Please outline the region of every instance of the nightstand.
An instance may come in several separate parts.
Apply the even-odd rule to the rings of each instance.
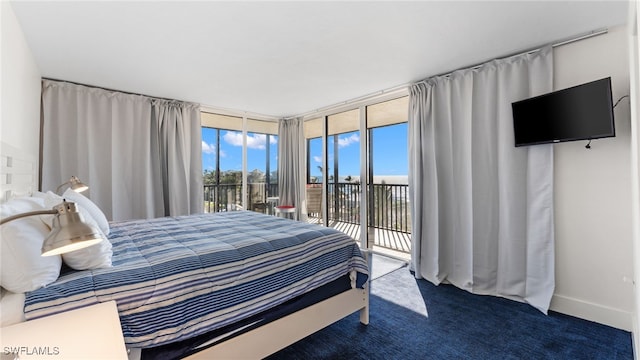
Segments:
[[[128,359],[115,300],[87,307],[0,328],[0,339],[2,358],[7,358],[7,353],[17,352],[20,359]]]

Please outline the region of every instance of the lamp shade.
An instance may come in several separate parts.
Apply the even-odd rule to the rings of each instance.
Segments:
[[[68,187],[72,189],[73,191],[78,192],[82,192],[88,189],[89,187],[81,181],[75,176],[71,176],[70,180],[58,186],[57,190],[56,188],[56,193],[60,195],[64,189]]]
[[[57,212],[54,218],[51,232],[46,238],[43,244],[42,251],[42,256],[48,256],[60,254],[76,250],[93,245],[105,240],[103,233],[95,227],[84,222],[83,216],[79,212],[75,203],[63,201],[64,202],[54,207]]]
[[[78,179],[77,177],[73,176],[72,176],[69,182],[70,183],[70,187],[73,191],[77,192],[81,192],[86,191],[89,187]]]

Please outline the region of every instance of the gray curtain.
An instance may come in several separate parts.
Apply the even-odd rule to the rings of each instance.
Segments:
[[[409,186],[412,214],[412,267],[418,277],[423,277],[436,284],[447,282],[473,293],[495,295],[526,302],[546,313],[554,290],[553,165],[553,146],[548,145],[514,148],[511,102],[552,91],[552,49],[547,47],[535,53],[490,62],[476,69],[456,71],[449,76],[435,77],[412,86],[410,93],[409,128]]]
[[[201,134],[199,105],[188,103],[154,99],[152,103],[152,127],[158,131],[158,140],[163,190],[164,215],[175,215],[197,213],[202,213],[204,209],[201,148],[202,139]]]
[[[42,156],[42,191],[54,190],[74,174],[91,187],[86,193],[101,209],[110,220],[119,220],[180,215],[202,212],[203,208],[200,138],[199,106],[195,104],[158,100],[142,96],[56,81],[44,80],[42,98],[43,133]]]
[[[306,221],[307,212],[301,210],[306,209],[305,178],[305,139],[303,131],[303,122],[301,118],[293,119],[281,119],[279,122],[278,137],[279,141],[278,154],[278,165],[279,205],[292,205],[296,207],[296,215],[299,220]]]

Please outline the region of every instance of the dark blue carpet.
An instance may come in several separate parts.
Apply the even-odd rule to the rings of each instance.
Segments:
[[[417,280],[405,267],[372,281],[370,305],[370,325],[360,325],[358,314],[354,314],[270,356],[269,360],[284,359],[608,359],[632,359],[631,333],[584,320],[553,312],[546,316],[528,305],[496,297],[475,295],[448,285],[435,286],[424,280]]]

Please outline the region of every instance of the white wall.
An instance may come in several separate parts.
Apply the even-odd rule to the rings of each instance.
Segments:
[[[21,150],[38,160],[39,154],[41,74],[36,65],[35,60],[27,44],[20,26],[8,1],[0,1],[0,22],[1,42],[0,69],[0,140]]]
[[[554,144],[555,164],[556,288],[550,309],[631,331],[634,307],[633,288],[633,255],[631,203],[630,116],[629,100],[624,98],[614,110],[616,131],[616,138],[593,140],[590,150],[585,149],[586,141]],[[554,89],[560,89],[610,76],[612,80],[613,102],[629,92],[628,34],[626,26],[609,29],[609,33],[556,48],[554,52]]]
[[[638,285],[638,279],[640,279],[640,166],[640,35],[640,20],[639,16],[640,6],[640,1],[629,1],[629,47],[630,75],[631,89],[630,93],[631,111],[631,154],[632,198],[633,212],[632,210],[635,271],[635,277],[636,281],[635,292],[635,314],[633,324],[633,330],[634,334],[633,338],[635,359],[640,359],[640,322],[640,288]]]

